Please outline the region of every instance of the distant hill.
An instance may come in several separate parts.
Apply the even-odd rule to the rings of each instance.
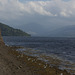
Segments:
[[[23,30],[17,29],[15,29],[9,26],[2,23],[0,23],[0,27],[2,35],[3,36],[29,36],[31,35],[27,33],[22,31]]]
[[[54,37],[75,37],[75,25],[69,25],[71,26],[66,26],[55,30],[51,32],[50,32],[49,36]]]

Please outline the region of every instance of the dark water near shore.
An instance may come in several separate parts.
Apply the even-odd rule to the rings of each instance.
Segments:
[[[66,38],[62,37],[64,38],[52,37],[16,37],[12,36],[10,37],[6,36],[8,37],[4,36],[3,38],[6,44],[6,45],[15,46],[22,46],[26,48],[30,48],[34,50],[31,51],[38,53],[36,54],[40,54],[41,56],[41,54],[52,55],[56,56],[63,59],[63,60],[67,60],[72,62],[75,63],[75,38]],[[75,65],[73,65],[73,70],[75,70]]]

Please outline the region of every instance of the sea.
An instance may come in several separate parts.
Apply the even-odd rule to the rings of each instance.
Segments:
[[[44,61],[52,66],[56,66],[63,70],[64,69],[68,70],[66,71],[73,73],[71,74],[75,74],[75,38],[73,37],[74,38],[70,37],[32,37],[18,36],[3,36],[4,41],[7,46],[22,46],[23,48],[18,49],[18,51],[22,51],[21,52],[31,56],[38,57],[38,59]]]

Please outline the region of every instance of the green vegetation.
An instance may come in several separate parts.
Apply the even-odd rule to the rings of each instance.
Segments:
[[[15,28],[10,27],[7,25],[0,23],[0,25],[2,36],[29,36],[31,35],[27,33],[22,31],[23,30],[17,29],[13,29]]]

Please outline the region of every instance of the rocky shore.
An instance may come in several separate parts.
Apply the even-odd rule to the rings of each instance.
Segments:
[[[70,74],[66,72],[68,71],[63,70],[65,71],[60,70],[55,67],[51,67],[46,64],[43,62],[39,60],[36,59],[38,58],[27,56],[22,54],[17,52],[17,51],[10,47],[8,47],[4,45],[0,45],[0,75],[70,75]]]
[[[0,43],[0,75],[72,75],[65,70],[61,70],[56,67],[52,67],[44,62],[40,60],[37,59],[37,57],[28,56],[24,54],[17,51],[15,50],[20,47],[10,47],[5,45],[1,36]]]

